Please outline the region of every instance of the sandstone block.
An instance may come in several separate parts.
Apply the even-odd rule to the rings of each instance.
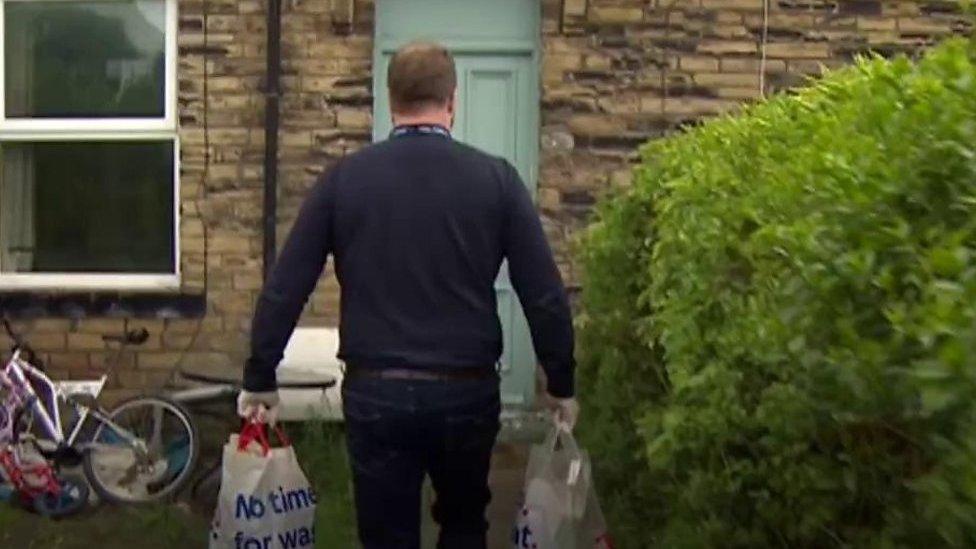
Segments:
[[[69,333],[67,336],[67,347],[71,350],[81,351],[82,350],[98,350],[103,349],[107,346],[102,339],[102,335],[91,333]]]
[[[937,36],[951,33],[951,28],[947,25],[940,21],[921,17],[902,17],[897,20],[898,29],[901,33],[933,35]]]
[[[337,112],[337,125],[341,128],[368,129],[372,127],[372,115],[370,111],[363,109],[339,109]]]
[[[583,136],[612,136],[626,131],[626,123],[622,119],[617,117],[597,114],[586,114],[575,116],[569,120],[569,125],[570,129],[574,135]]]
[[[719,69],[719,58],[714,56],[700,56],[689,55],[680,57],[679,62],[679,68],[684,71],[693,72],[706,72],[711,71],[716,73]]]
[[[698,45],[697,51],[700,53],[716,55],[743,54],[752,54],[758,52],[758,46],[755,41],[735,40],[721,40],[710,39],[701,41]]]
[[[746,11],[763,11],[763,0],[701,0],[701,7],[705,9],[722,9]]]
[[[642,21],[644,16],[644,11],[642,7],[608,6],[591,6],[589,10],[588,19],[595,23],[615,23],[619,24],[632,23],[638,23]]]
[[[820,42],[776,42],[767,44],[766,51],[768,56],[772,58],[789,59],[820,59],[829,57],[831,52],[829,44]]]
[[[209,252],[213,254],[232,253],[247,253],[251,251],[252,243],[252,239],[246,236],[237,234],[216,232],[210,235],[208,240]]]
[[[734,73],[759,73],[761,62],[760,58],[734,58],[730,57],[721,59],[721,72]],[[766,59],[766,72],[781,72],[786,70],[786,62],[782,60],[770,59]]]
[[[587,0],[565,0],[563,4],[563,17],[582,17],[586,14],[587,6]]]
[[[49,332],[45,333],[31,333],[27,334],[27,339],[34,350],[39,351],[53,351],[64,350],[66,347],[66,337],[64,333]]]
[[[699,73],[694,75],[694,79],[695,83],[702,86],[729,87],[751,87],[758,86],[759,78],[758,74],[754,73]]]
[[[893,31],[897,29],[898,20],[895,18],[886,18],[862,17],[858,19],[857,27],[861,31]]]

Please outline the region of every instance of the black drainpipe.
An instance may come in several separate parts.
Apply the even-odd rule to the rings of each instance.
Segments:
[[[268,0],[267,23],[267,41],[266,70],[267,78],[265,94],[265,142],[264,173],[265,181],[263,199],[263,279],[267,280],[276,257],[276,243],[278,168],[277,162],[280,109],[280,88],[281,56],[280,51],[281,9],[280,0]]]

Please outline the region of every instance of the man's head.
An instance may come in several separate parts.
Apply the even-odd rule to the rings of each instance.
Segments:
[[[453,123],[457,79],[453,57],[445,48],[437,44],[428,42],[414,42],[402,47],[393,55],[388,68],[388,84],[391,109],[395,124],[426,123],[437,123],[450,127]]]

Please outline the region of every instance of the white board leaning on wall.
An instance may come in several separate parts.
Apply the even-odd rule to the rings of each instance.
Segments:
[[[280,389],[281,405],[279,419],[286,421],[305,421],[309,420],[342,421],[342,412],[341,389],[343,374],[343,365],[336,357],[339,341],[338,330],[334,328],[307,327],[309,328],[296,328],[288,343],[284,352],[284,357],[278,369],[279,382],[306,380],[326,374],[335,378],[337,382],[335,386],[325,391],[314,389]]]

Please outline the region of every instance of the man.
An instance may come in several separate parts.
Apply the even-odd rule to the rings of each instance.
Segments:
[[[486,483],[492,450],[499,428],[499,378],[496,366],[502,350],[502,332],[497,314],[494,283],[502,261],[508,259],[510,277],[528,318],[536,353],[547,376],[558,419],[572,428],[578,411],[574,396],[573,331],[567,297],[529,193],[512,165],[453,140],[450,133],[456,109],[456,76],[453,58],[442,46],[416,42],[397,51],[389,64],[388,83],[395,128],[389,139],[342,159],[310,192],[258,302],[252,326],[252,353],[244,369],[244,390],[238,402],[243,416],[277,406],[275,368],[303,307],[331,252],[341,288],[340,357],[348,366],[342,391],[361,542],[368,549],[419,548],[421,491],[424,475],[429,475],[437,496],[432,515],[441,527],[439,547],[469,549],[485,548],[485,508],[491,497]]]

